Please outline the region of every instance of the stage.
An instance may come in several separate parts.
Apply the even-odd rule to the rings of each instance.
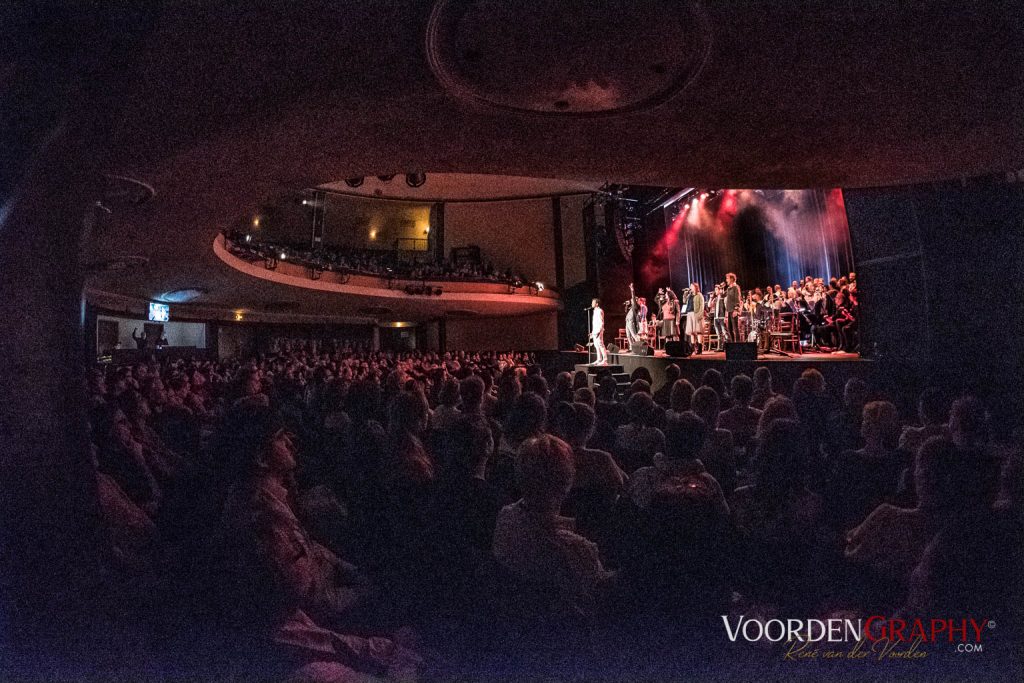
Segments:
[[[759,355],[756,362],[836,362],[867,361],[855,353],[840,352],[824,353],[817,353],[805,352],[801,354],[787,352],[784,356],[776,353]],[[668,356],[664,350],[656,350],[652,358],[667,359],[671,362],[688,361],[726,361],[725,352],[706,352],[685,357],[678,357]],[[628,353],[608,354],[611,361],[621,363],[621,359],[632,358],[651,358]]]
[[[752,361],[726,360],[724,352],[695,354],[689,357],[672,357],[659,350],[654,356],[642,356],[625,353],[609,354],[609,366],[588,365],[588,354],[575,351],[560,351],[537,354],[542,365],[568,371],[585,370],[593,377],[607,367],[622,384],[637,368],[644,367],[650,372],[654,383],[652,388],[656,390],[664,383],[664,369],[673,362],[682,369],[682,377],[699,386],[701,377],[706,370],[714,368],[722,372],[727,383],[734,375],[744,373],[751,377],[756,367],[765,366],[770,368],[776,388],[789,388],[806,368],[815,368],[822,372],[832,389],[840,393],[846,380],[855,376],[867,379],[874,373],[877,364],[854,353],[814,353],[792,354],[787,357],[775,355],[763,355]]]

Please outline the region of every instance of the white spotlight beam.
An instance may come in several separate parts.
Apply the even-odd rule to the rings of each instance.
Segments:
[[[696,190],[696,188],[685,188],[676,193],[656,208],[663,209],[671,205],[680,200],[690,193]]]

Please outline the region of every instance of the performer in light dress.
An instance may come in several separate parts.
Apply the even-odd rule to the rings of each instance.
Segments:
[[[695,282],[690,284],[690,300],[689,311],[686,317],[686,321],[685,334],[689,337],[694,349],[695,354],[702,354],[702,340],[703,324],[705,309],[705,300],[699,284]]]
[[[592,300],[592,313],[591,342],[594,347],[596,355],[595,365],[608,365],[608,356],[603,342],[604,328],[604,313],[600,305],[600,300],[596,298]]]

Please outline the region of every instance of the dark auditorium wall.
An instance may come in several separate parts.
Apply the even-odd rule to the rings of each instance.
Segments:
[[[555,283],[555,267],[552,202],[550,198],[488,202],[445,202],[445,247],[448,254],[453,247],[472,245],[480,246],[484,260],[491,260],[498,269],[512,268],[525,276],[549,284]]]
[[[587,281],[585,242],[583,226],[583,207],[589,195],[570,195],[559,198],[562,220],[564,278],[566,289]]]
[[[1018,407],[1022,404],[1020,378],[1024,369],[1024,287],[1021,264],[1024,260],[1024,185],[996,177],[899,187],[846,190],[844,194],[854,250],[862,308],[862,335],[864,344],[880,361],[921,368],[933,375],[933,381],[948,379],[956,389],[969,389],[987,397],[1006,392]]]
[[[509,318],[482,318],[450,319],[446,321],[446,332],[445,346],[447,350],[553,350],[558,348],[557,313],[550,312]]]

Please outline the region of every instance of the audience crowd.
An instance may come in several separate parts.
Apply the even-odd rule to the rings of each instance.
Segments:
[[[533,281],[510,269],[501,271],[490,262],[461,261],[457,263],[449,259],[438,261],[404,256],[396,250],[343,248],[336,246],[325,246],[315,251],[307,246],[277,242],[264,239],[255,240],[251,235],[239,232],[225,233],[233,253],[244,257],[266,259],[287,260],[322,271],[373,276],[389,279],[500,283],[520,287],[532,285]]]
[[[221,362],[179,360],[93,368],[89,376],[92,440],[112,565],[145,595],[174,594],[176,602],[236,631],[264,655],[301,680],[352,680],[356,673],[407,679],[470,653],[500,653],[528,664],[573,652],[621,652],[722,632],[721,614],[787,618],[882,614],[921,618],[979,616],[1019,632],[1022,522],[1021,443],[994,440],[985,406],[972,396],[954,398],[935,387],[920,395],[918,419],[904,425],[894,404],[855,377],[834,393],[818,370],[806,369],[792,387],[776,387],[768,367],[727,379],[711,368],[694,384],[669,365],[666,383],[653,392],[650,373],[639,369],[625,388],[610,374],[544,373],[530,355],[515,353],[385,353],[339,345],[318,349],[292,342],[267,355]]]

